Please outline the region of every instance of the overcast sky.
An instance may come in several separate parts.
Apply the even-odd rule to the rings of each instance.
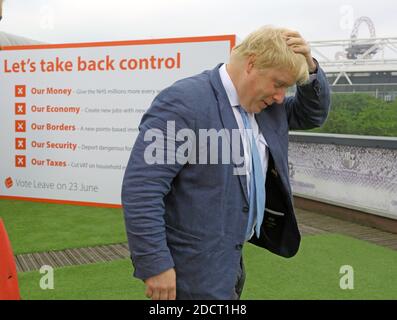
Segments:
[[[346,39],[350,37],[354,20],[361,16],[369,16],[375,24],[377,37],[397,37],[397,1],[393,0],[331,0],[278,0],[274,1],[262,0],[92,0],[5,0],[3,8],[3,19],[0,23],[0,30],[44,42],[57,43],[126,40],[228,34],[235,34],[240,38],[262,25],[268,24],[287,27],[297,30],[308,40]],[[369,37],[368,29],[362,26],[359,36]]]

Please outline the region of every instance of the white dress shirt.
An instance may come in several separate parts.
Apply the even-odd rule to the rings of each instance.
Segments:
[[[249,137],[245,133],[245,129],[242,118],[241,114],[236,106],[239,106],[240,104],[237,92],[231,79],[226,69],[226,64],[223,64],[219,70],[221,80],[226,92],[241,134],[242,142],[244,150],[244,159],[246,166],[247,182],[247,186],[248,194],[250,191],[251,163],[251,153],[249,141]],[[269,152],[267,143],[264,137],[260,131],[257,123],[253,113],[247,113],[253,132],[254,140],[255,140],[260,157],[264,176],[266,178],[267,167],[268,167]]]

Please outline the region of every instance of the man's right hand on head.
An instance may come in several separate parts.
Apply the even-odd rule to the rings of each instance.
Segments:
[[[174,267],[159,274],[149,278],[145,280],[146,288],[145,296],[154,300],[176,300],[176,273]]]

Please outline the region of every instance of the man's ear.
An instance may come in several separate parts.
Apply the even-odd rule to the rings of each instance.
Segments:
[[[253,55],[249,55],[251,56],[248,56],[246,63],[245,69],[246,69],[247,74],[250,74],[255,66],[256,57]]]

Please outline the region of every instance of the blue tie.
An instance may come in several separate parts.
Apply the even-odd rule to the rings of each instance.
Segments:
[[[248,224],[246,234],[246,240],[249,240],[251,238],[252,230],[254,225],[255,215],[256,213],[256,225],[255,229],[258,239],[260,234],[260,229],[263,219],[265,207],[265,180],[263,172],[263,168],[261,162],[258,150],[253,134],[252,128],[246,112],[240,105],[238,108],[242,117],[245,129],[249,129],[245,132],[247,132],[249,136],[248,142],[249,141],[251,153],[251,176],[250,181],[249,204],[249,213]]]

